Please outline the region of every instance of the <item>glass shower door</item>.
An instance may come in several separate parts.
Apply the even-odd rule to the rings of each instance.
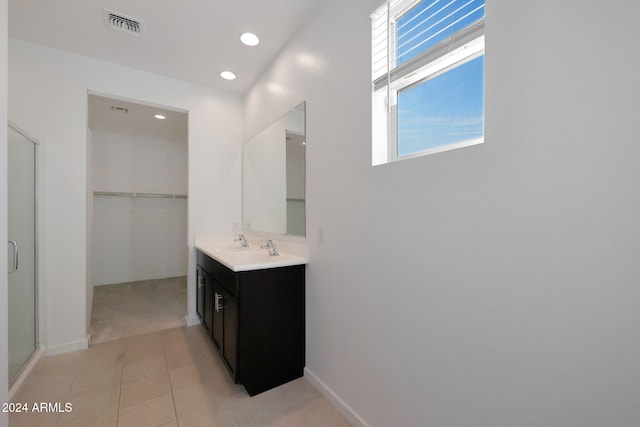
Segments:
[[[37,314],[36,223],[36,143],[10,126],[8,130],[8,269],[8,332],[9,372],[10,384],[14,381],[21,369],[37,348]]]

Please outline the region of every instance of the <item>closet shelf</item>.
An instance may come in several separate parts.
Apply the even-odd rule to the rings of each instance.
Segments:
[[[94,196],[124,197],[139,197],[162,198],[189,198],[186,194],[158,193],[131,192],[112,192],[98,191],[94,191]]]

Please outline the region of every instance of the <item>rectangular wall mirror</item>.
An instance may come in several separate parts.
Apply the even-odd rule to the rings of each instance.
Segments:
[[[245,231],[258,231],[299,236],[306,236],[306,176],[305,101],[293,108],[275,122],[245,143],[243,153],[243,222]]]

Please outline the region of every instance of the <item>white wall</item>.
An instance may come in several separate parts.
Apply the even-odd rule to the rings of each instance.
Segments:
[[[7,20],[8,10],[7,0],[0,0],[0,123],[7,123],[7,83],[8,57],[7,50],[8,24]],[[0,360],[8,361],[8,333],[7,284],[7,264],[0,261]],[[7,177],[3,172],[0,176],[0,241],[7,242]],[[0,402],[8,402],[8,363],[0,363]],[[0,133],[0,170],[7,171],[7,131],[3,129]],[[8,427],[8,417],[6,413],[0,413],[0,427]],[[0,245],[0,259],[7,259],[7,250],[6,245]]]
[[[43,145],[45,191],[44,198],[44,282],[47,326],[44,332],[50,351],[67,350],[84,345],[87,328],[86,238],[87,120],[87,91],[136,100],[149,104],[165,105],[189,111],[189,217],[188,241],[190,246],[190,273],[195,269],[193,236],[224,232],[230,229],[232,221],[240,221],[241,100],[238,96],[75,55],[14,40],[9,41],[9,91],[10,119],[38,139]],[[194,285],[189,285],[189,317],[194,320]],[[190,274],[188,284],[194,280]]]
[[[93,228],[93,284],[99,285],[182,276],[187,275],[188,257],[187,224],[187,199],[102,197],[94,197],[93,212],[94,221]],[[98,191],[163,193],[170,194],[188,194],[187,130],[185,126],[183,141],[176,141],[165,138],[153,138],[109,132],[93,131],[92,136],[94,151],[92,166],[93,190]]]
[[[184,140],[178,141],[167,139],[98,131],[92,131],[94,144],[93,169],[94,191],[148,192],[186,194],[188,190],[187,128],[184,129]]]
[[[168,198],[94,197],[94,226],[93,230],[94,250],[93,282],[95,286],[110,284],[183,276],[187,275],[188,255],[187,222],[187,200],[183,198],[172,199]]]
[[[640,339],[640,286],[640,204],[637,129],[640,64],[636,30],[640,3],[621,0],[600,7],[596,2],[488,0],[486,35],[486,144],[371,168],[369,14],[377,2],[330,0],[323,5],[245,97],[245,135],[253,135],[293,105],[307,100],[307,203],[310,256],[307,278],[307,376],[352,410],[352,420],[374,426],[605,426],[630,427],[640,425]],[[317,244],[318,225],[326,226],[327,244]]]

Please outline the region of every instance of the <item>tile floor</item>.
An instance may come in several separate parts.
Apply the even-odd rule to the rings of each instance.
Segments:
[[[94,287],[94,295],[91,326],[91,343],[96,343],[181,326],[185,324],[187,302],[186,285],[186,276],[163,279],[158,279],[99,286]]]
[[[280,426],[302,427],[307,426],[350,426],[348,422],[330,403],[302,378],[250,398],[242,386],[234,384],[201,326],[190,327],[180,327],[96,344],[87,349],[43,358],[38,363],[13,401],[27,403],[30,409],[35,402],[59,402],[62,409],[66,403],[71,403],[73,411],[64,413],[15,413],[10,416],[10,427],[64,427],[68,426],[97,427],[159,427]]]

